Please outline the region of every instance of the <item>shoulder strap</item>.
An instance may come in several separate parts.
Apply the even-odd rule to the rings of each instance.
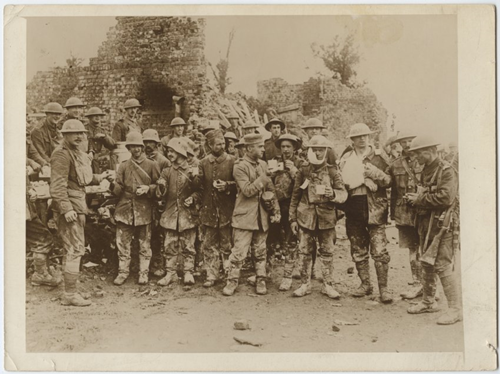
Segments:
[[[415,175],[413,171],[408,164],[406,158],[403,157],[402,160],[402,165],[405,170],[413,179],[417,183],[419,182]]]

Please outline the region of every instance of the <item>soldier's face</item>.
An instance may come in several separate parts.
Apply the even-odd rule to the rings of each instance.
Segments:
[[[218,137],[214,139],[212,145],[211,143],[211,147],[213,154],[217,156],[222,154],[224,150],[225,142],[225,141],[222,137]]]
[[[52,125],[56,125],[60,122],[61,118],[62,115],[57,113],[46,113],[46,116],[48,123]]]
[[[407,139],[400,141],[400,144],[402,148],[402,149],[404,152],[408,152],[410,148],[411,143],[411,139]]]
[[[157,148],[157,143],[154,141],[144,141],[146,154],[150,154],[156,150]]]
[[[227,144],[227,151],[231,153],[233,152],[235,148],[235,144],[236,144],[234,140],[228,139],[227,142],[228,146]]]
[[[138,112],[138,108],[128,108],[124,110],[129,118],[134,118],[136,117]]]
[[[102,116],[88,116],[90,124],[95,125],[93,126],[98,126],[100,125],[102,120]]]
[[[246,154],[251,158],[255,159],[262,158],[264,151],[264,144],[257,144],[253,145],[247,146],[247,152]]]
[[[71,117],[76,118],[77,118],[81,117],[83,110],[83,108],[81,107],[77,107],[71,107],[67,108],[68,113]]]
[[[294,149],[293,144],[291,141],[283,140],[281,143],[281,148],[280,146],[283,155],[287,158],[291,158],[293,154]]]
[[[312,150],[318,160],[322,160],[325,157],[327,149],[326,148],[314,147],[313,146]]]
[[[179,156],[177,152],[175,152],[172,148],[168,148],[167,151],[167,156],[169,160],[173,163],[174,163],[178,160]]]
[[[82,132],[76,132],[74,133],[66,133],[65,132],[64,137],[66,141],[72,148],[76,148],[83,142],[84,138],[84,133]]]
[[[416,153],[415,151],[417,160],[420,165],[425,165],[431,162],[432,160],[432,154],[428,149],[424,149],[422,150],[417,150]]]
[[[134,159],[138,159],[142,154],[144,151],[144,147],[139,145],[129,145],[128,148],[131,154]]]
[[[365,148],[368,144],[368,135],[363,135],[359,136],[353,137],[351,138],[354,148]]]
[[[241,130],[243,131],[243,136],[248,134],[252,134],[255,133],[255,128],[249,128]]]
[[[184,131],[185,127],[183,126],[175,126],[174,128],[173,126],[173,131],[174,135],[178,136],[179,137],[183,136]]]
[[[270,131],[275,138],[280,136],[281,132],[281,126],[278,124],[272,124],[270,130],[272,131]]]
[[[308,128],[306,129],[305,129],[307,136],[308,134],[309,139],[316,135],[320,135],[321,133],[321,128]]]

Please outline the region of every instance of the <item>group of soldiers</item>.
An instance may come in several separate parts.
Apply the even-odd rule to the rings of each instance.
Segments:
[[[381,303],[391,303],[393,299],[388,284],[390,256],[387,250],[386,224],[393,219],[399,231],[399,247],[408,249],[413,283],[401,296],[410,299],[422,296],[422,300],[408,309],[411,314],[439,311],[436,301],[436,284],[439,277],[449,306],[438,320],[438,324],[454,324],[462,319],[461,294],[458,275],[454,265],[458,242],[458,154],[455,149],[448,161],[439,156],[437,142],[430,137],[402,134],[392,141],[401,145],[401,155],[393,159],[382,150],[374,147],[369,139],[373,133],[367,125],[360,123],[352,125],[348,137],[351,143],[338,158],[330,141],[323,135],[326,128],[318,118],[311,118],[302,125],[305,134],[303,138],[287,133],[285,122],[275,117],[264,126],[270,135],[266,139],[255,122],[249,121],[242,126],[240,137],[217,126],[203,128],[204,144],[186,136],[187,123],[178,116],[171,121],[171,134],[161,139],[155,129],[142,130],[135,119],[140,103],[135,98],[125,101],[125,117],[115,124],[111,135],[106,135],[99,125],[104,113],[98,108],[91,108],[85,113],[86,125],[80,119],[84,105],[78,98],[70,98],[65,105],[66,115],[59,103],[48,103],[45,108],[46,118],[27,136],[27,169],[30,175],[49,165],[51,171],[50,192],[57,229],[65,249],[63,305],[84,306],[92,304],[77,291],[81,259],[85,252],[86,186],[108,180],[110,192],[118,198],[114,215],[118,256],[118,272],[113,284],[120,286],[129,278],[133,238],[139,239],[139,285],[148,284],[150,272],[159,277],[157,285],[166,286],[178,281],[178,266],[181,259],[183,285],[193,285],[199,252],[206,274],[203,287],[213,287],[219,280],[226,283],[221,293],[230,297],[237,289],[242,268],[250,254],[256,275],[251,278],[257,294],[264,295],[267,291],[269,248],[278,242],[285,258],[283,275],[279,291],[290,291],[295,268],[300,270],[300,286],[292,292],[294,297],[310,295],[314,264],[318,262],[322,280],[322,293],[335,300],[341,296],[334,286],[333,261],[336,239],[336,223],[345,213],[347,237],[361,285],[352,292],[353,297],[362,297],[373,293],[369,261],[370,255],[374,263]],[[51,234],[39,218],[33,204],[36,195],[30,189],[27,200],[27,243],[34,255],[35,272],[30,280],[33,285],[57,286],[60,282],[47,268],[47,256],[52,246]],[[100,163],[94,162],[105,149],[113,151],[123,141],[131,156],[114,170],[102,170]]]

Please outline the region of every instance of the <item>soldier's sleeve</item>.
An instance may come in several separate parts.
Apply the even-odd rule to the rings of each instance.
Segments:
[[[50,163],[50,156],[46,154],[44,148],[42,135],[40,130],[35,128],[32,132],[31,135],[31,139],[32,143],[36,150],[43,159],[48,163]]]
[[[337,170],[338,168],[338,162],[337,164],[338,157],[334,149],[332,148],[328,148],[327,153],[327,163],[332,166],[334,166]]]
[[[125,169],[125,164],[124,162],[119,165],[119,166],[118,170],[116,174],[116,179],[112,186],[111,187],[112,192],[117,196],[120,197],[122,194],[124,190]]]
[[[438,178],[438,183],[436,191],[428,191],[420,193],[417,198],[414,205],[419,207],[433,209],[447,209],[454,201],[458,192],[458,182],[456,172],[450,167],[444,167],[442,173],[441,178]]]
[[[348,194],[345,187],[341,174],[336,167],[330,167],[330,176],[331,184],[334,191],[334,196],[331,201],[335,203],[342,204],[347,200]]]
[[[111,151],[112,150],[116,148],[116,142],[114,138],[106,134],[102,141],[103,146],[109,150]]]
[[[248,173],[245,170],[246,166],[245,163],[240,162],[234,166],[233,172],[233,176],[242,194],[246,197],[251,197],[257,195],[260,191],[264,190],[267,180],[271,180],[265,174],[258,177],[254,182],[250,182]]]
[[[231,176],[231,180],[226,181],[226,182],[228,185],[226,193],[229,194],[236,193],[236,183],[233,178],[232,173]],[[234,165],[235,165],[237,161],[236,157],[232,156],[231,155],[231,160],[229,163],[229,167],[232,171],[234,169]]]
[[[37,163],[41,166],[43,166],[49,164],[49,162],[43,158],[37,150],[32,143],[27,143],[28,151],[28,158],[31,159]]]
[[[53,153],[51,160],[51,173],[50,194],[57,207],[58,207],[59,213],[64,214],[73,210],[73,206],[69,199],[68,190],[68,178],[70,170],[70,158],[65,151],[61,150]]]
[[[118,142],[123,141],[126,136],[123,135],[123,128],[120,121],[115,124],[115,125],[112,132],[112,139],[116,142]]]
[[[268,178],[265,184],[265,191],[268,191],[273,193],[273,215],[277,215],[280,214],[280,209],[278,199],[277,199],[275,187],[273,181],[269,178]],[[267,175],[267,165],[263,162],[262,166],[264,170],[266,175]]]
[[[172,167],[168,167],[164,169],[163,169],[160,174],[160,178],[164,179],[166,182],[166,186],[160,185],[162,184],[157,184],[157,187],[155,191],[155,194],[157,198],[161,198],[166,195],[168,186],[169,175],[169,171]]]
[[[303,184],[304,180],[302,169],[299,169],[299,170],[295,177],[293,190],[291,200],[289,211],[289,221],[294,223],[297,219],[297,207],[301,197],[302,193],[300,186]]]
[[[365,177],[372,179],[379,187],[389,187],[391,183],[391,176],[374,165],[370,163],[369,163],[364,166],[368,166],[368,169],[365,169]],[[387,165],[384,161],[384,169],[386,169]]]
[[[148,197],[152,198],[157,196],[156,195],[156,191],[157,187],[156,181],[159,179],[160,175],[160,168],[158,163],[156,162],[152,162],[151,165],[151,183],[149,186]]]
[[[390,175],[391,179],[391,193],[389,209],[390,211],[390,216],[391,220],[395,220],[395,212],[396,208],[398,191],[397,189],[396,180],[394,176],[393,169],[393,164],[395,163],[391,163],[391,165],[387,168],[386,173]]]

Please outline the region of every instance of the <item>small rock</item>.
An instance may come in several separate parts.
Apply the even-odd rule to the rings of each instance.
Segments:
[[[350,267],[347,269],[347,273],[349,274],[353,274],[354,272],[354,267]]]
[[[336,307],[342,307],[342,304],[338,303],[332,303],[331,306]]]
[[[239,320],[235,322],[234,323],[234,329],[239,330],[246,330],[250,329],[249,322],[246,320]]]
[[[282,334],[283,339],[284,338],[288,338],[288,334],[284,333],[286,334]]]
[[[335,332],[339,332],[340,330],[339,326],[338,328],[335,324],[333,325],[332,326],[332,330]]]
[[[102,281],[106,281],[106,277],[100,277],[101,282]]]
[[[53,297],[55,298],[51,298],[50,301],[53,302],[60,300],[59,299],[59,297]]]
[[[374,343],[378,341],[378,339],[379,338],[376,337],[372,338],[371,342],[372,340],[372,343]]]
[[[242,337],[237,337],[236,335],[233,339],[240,344],[251,345],[257,347],[259,347],[263,345],[263,343],[256,340],[251,339]]]
[[[187,345],[188,343],[188,341],[186,340],[182,340],[178,342],[178,344],[183,345]]]
[[[154,290],[150,290],[149,295],[151,296],[155,296],[158,292]]]
[[[105,297],[104,296],[105,292],[101,290],[102,291],[99,291],[95,292],[95,296],[99,298]]]
[[[185,285],[184,287],[183,285],[183,290],[185,291],[189,291],[193,288],[191,286]]]
[[[96,285],[94,289],[97,290],[101,290],[104,288],[100,285]]]
[[[81,295],[84,299],[90,299],[91,296],[90,293],[86,292],[82,292]]]

